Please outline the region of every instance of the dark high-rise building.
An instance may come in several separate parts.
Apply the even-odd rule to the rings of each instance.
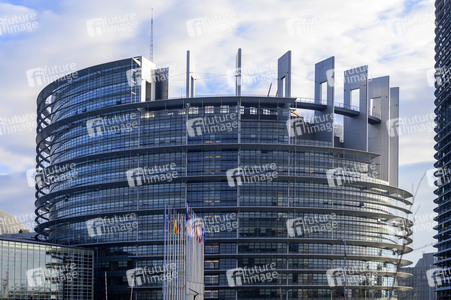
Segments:
[[[449,178],[449,172],[450,152],[449,143],[450,139],[451,101],[451,1],[447,0],[435,0],[435,7],[436,24],[435,33],[435,65],[436,73],[435,92],[436,134],[435,139],[436,143],[435,148],[436,152],[435,156],[436,160],[435,167],[440,169],[439,174],[435,175],[439,178]],[[436,227],[438,233],[435,237],[437,240],[436,249],[437,247],[437,267],[445,269],[448,274],[451,268],[451,234],[449,230],[451,223],[451,212],[449,209],[451,199],[450,194],[450,184],[449,180],[436,180],[437,189],[434,192],[437,197],[434,201],[438,206],[433,210],[439,214],[435,220],[439,223]],[[451,299],[451,280],[445,280],[436,288],[438,299]]]
[[[419,299],[424,300],[436,300],[436,295],[434,291],[434,287],[429,286],[428,271],[435,268],[434,263],[435,258],[433,253],[423,253],[423,257],[419,259],[414,267],[410,267],[402,268],[402,272],[410,273],[414,276],[411,277],[400,279],[400,285],[412,287],[412,290],[404,291],[399,293],[398,300],[415,300]]]
[[[240,68],[241,57],[238,53],[236,79],[236,96],[195,97],[195,78],[188,52],[186,98],[168,99],[168,69],[156,69],[154,64],[139,56],[82,69],[69,80],[54,81],[38,95],[37,163],[37,192],[38,232],[40,237],[55,243],[88,247],[96,250],[96,297],[104,299],[106,288],[113,299],[130,299],[130,271],[163,265],[163,230],[174,230],[181,223],[177,219],[164,229],[164,206],[184,211],[186,202],[203,219],[205,230],[205,299],[339,299],[345,291],[349,298],[385,298],[407,288],[396,284],[396,277],[408,276],[399,269],[410,264],[401,255],[411,251],[407,217],[410,212],[410,193],[398,188],[398,122],[399,88],[390,88],[389,77],[368,79],[367,66],[345,71],[344,103],[335,103],[334,57],[315,64],[315,99],[291,98],[291,51],[279,59],[277,96],[241,96],[241,84],[245,71]],[[135,299],[161,299],[161,282],[146,282],[140,277],[133,291]],[[344,124],[334,124],[334,114],[343,115]]]

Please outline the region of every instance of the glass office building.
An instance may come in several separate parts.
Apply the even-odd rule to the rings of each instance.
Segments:
[[[0,237],[0,280],[1,284],[0,293],[0,299],[72,299],[76,300],[85,299],[93,299],[94,259],[94,251],[89,249],[73,248],[10,237],[4,235]]]
[[[451,218],[451,214],[449,209],[450,203],[450,180],[443,180],[449,177],[449,152],[450,129],[451,79],[451,55],[450,51],[451,23],[451,2],[446,0],[435,0],[435,7],[436,24],[435,33],[435,66],[436,72],[435,93],[436,133],[435,139],[436,143],[435,148],[436,151],[435,158],[437,160],[434,166],[442,171],[436,176],[443,179],[436,181],[437,188],[434,192],[437,198],[434,201],[438,206],[433,210],[439,214],[435,219],[438,223],[435,229],[439,232],[435,237],[437,240],[436,246],[437,267],[445,269],[447,273],[451,267],[451,235],[449,229]],[[438,299],[451,299],[451,281],[445,280],[437,289],[437,293]]]
[[[413,289],[408,291],[400,292],[399,295],[398,300],[410,300],[414,299],[435,300],[437,299],[436,294],[433,287],[430,286],[428,281],[425,277],[428,271],[435,268],[434,263],[435,258],[433,253],[423,253],[422,258],[419,259],[415,266],[411,267],[403,268],[402,270],[413,275],[412,277],[400,280],[400,284],[413,287]]]
[[[402,258],[402,254],[411,251],[407,217],[410,212],[410,193],[397,188],[397,124],[388,131],[385,123],[397,115],[398,89],[388,86],[388,78],[350,80],[343,103],[334,103],[334,84],[327,84],[326,73],[334,66],[333,57],[316,65],[315,100],[290,97],[288,85],[277,97],[240,96],[218,97],[194,97],[193,77],[187,76],[187,98],[167,99],[168,69],[159,69],[143,57],[134,57],[79,70],[75,79],[51,82],[38,96],[37,165],[37,191],[38,231],[40,238],[56,243],[96,249],[96,297],[105,298],[105,274],[109,298],[130,299],[131,288],[128,282],[128,270],[163,265],[164,206],[183,209],[186,203],[205,220],[205,299],[320,299],[343,298],[344,284],[330,272],[344,267],[354,270],[354,275],[368,274],[346,284],[347,297],[385,298],[406,287],[396,285],[396,276],[406,276],[398,269],[411,263]],[[272,278],[252,281],[229,276],[231,270],[261,267],[271,268]],[[161,284],[134,286],[134,299],[161,299]],[[333,127],[334,114],[343,115],[344,124]],[[289,78],[279,78],[280,84],[289,84]],[[360,93],[360,102],[355,103],[355,91]],[[367,75],[366,67],[359,71]]]

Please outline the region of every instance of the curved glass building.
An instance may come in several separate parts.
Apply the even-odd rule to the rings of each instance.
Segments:
[[[435,92],[436,134],[435,139],[436,143],[435,148],[436,152],[435,156],[436,160],[435,167],[441,171],[436,176],[440,179],[436,181],[437,188],[434,192],[437,197],[434,201],[438,206],[433,210],[439,214],[435,219],[439,224],[434,228],[439,232],[435,237],[438,243],[434,246],[437,248],[437,267],[445,270],[444,273],[449,274],[451,268],[451,237],[449,229],[451,218],[449,207],[450,199],[450,181],[445,179],[449,178],[449,150],[450,128],[451,80],[451,62],[450,44],[451,30],[450,26],[451,22],[451,2],[444,0],[435,0],[435,7],[436,24],[435,33],[435,67],[436,73]],[[448,276],[447,280],[442,280],[440,285],[436,285],[437,295],[438,299],[451,299],[451,283]]]
[[[398,141],[397,132],[398,88],[390,88],[388,76],[367,80],[367,66],[345,71],[344,103],[334,103],[334,57],[315,65],[315,100],[290,97],[291,82],[290,51],[279,60],[279,91],[276,97],[241,96],[241,71],[236,74],[237,94],[229,97],[195,97],[192,73],[187,71],[187,98],[168,99],[168,69],[156,69],[154,64],[142,57],[129,58],[80,70],[71,80],[54,81],[38,95],[37,163],[37,231],[40,238],[55,243],[95,248],[96,252],[96,298],[105,298],[106,282],[109,298],[130,300],[129,270],[163,265],[164,206],[184,210],[186,202],[202,218],[205,225],[205,299],[343,299],[344,289],[349,298],[384,299],[407,287],[397,285],[397,277],[408,276],[398,270],[411,263],[401,257],[411,251],[409,234],[410,194],[397,187]],[[139,283],[133,289],[134,299],[162,299],[161,282]],[[343,115],[343,124],[333,123],[336,114]]]

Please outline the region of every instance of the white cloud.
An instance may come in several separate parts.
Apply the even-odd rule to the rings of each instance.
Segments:
[[[313,72],[315,63],[328,57],[335,56],[337,69],[368,64],[370,72],[376,76],[390,75],[392,86],[399,86],[401,95],[401,115],[410,115],[433,111],[433,88],[429,87],[426,78],[426,73],[434,64],[434,26],[433,22],[434,4],[432,0],[423,1],[407,9],[403,0],[362,1],[358,0],[338,1],[315,0],[301,1],[286,1],[264,0],[259,2],[230,0],[215,2],[195,0],[182,2],[176,1],[96,1],[86,0],[74,1],[64,0],[55,5],[42,3],[45,7],[35,9],[9,4],[0,4],[0,16],[10,16],[36,11],[38,28],[32,32],[11,36],[0,36],[0,83],[2,104],[0,111],[2,117],[34,112],[40,87],[32,88],[28,86],[25,74],[27,70],[37,67],[75,63],[79,69],[105,62],[137,55],[147,55],[149,50],[150,10],[154,6],[155,22],[155,62],[159,65],[172,65],[171,74],[179,74],[170,84],[170,97],[177,97],[184,92],[185,52],[189,49],[198,60],[197,70],[200,78],[211,77],[197,81],[198,94],[233,94],[233,88],[227,85],[226,70],[233,68],[237,48],[243,48],[243,66],[266,65],[274,62],[289,49],[293,51],[293,96],[313,97]],[[23,133],[13,136],[0,136],[0,158],[3,165],[12,172],[22,171],[33,166],[35,153],[34,133]],[[400,160],[403,165],[433,160],[433,142],[431,134],[421,134],[414,136],[400,136]],[[94,37],[89,36],[86,22],[92,18],[122,16],[131,13],[136,14],[137,29]],[[189,35],[186,22],[194,18],[212,18],[231,14],[235,15],[237,22],[235,29],[193,37]],[[266,95],[270,82],[262,82],[253,87],[243,86],[243,93]],[[298,19],[297,28],[289,30],[286,23],[291,19]],[[343,91],[336,91],[338,101]],[[272,95],[276,91],[273,84]]]

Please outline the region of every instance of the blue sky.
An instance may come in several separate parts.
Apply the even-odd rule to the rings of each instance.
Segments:
[[[46,67],[75,65],[76,69],[136,55],[149,55],[150,10],[153,6],[155,19],[154,60],[158,66],[170,66],[170,72],[173,76],[170,86],[170,97],[177,97],[184,92],[183,79],[186,50],[191,50],[197,61],[197,95],[232,94],[234,90],[228,73],[234,66],[235,55],[238,48],[243,48],[243,68],[254,74],[273,74],[278,57],[291,49],[294,78],[292,95],[313,98],[313,72],[315,63],[331,56],[335,56],[337,74],[343,73],[345,69],[367,64],[372,77],[390,75],[391,86],[400,86],[400,111],[402,117],[424,116],[433,112],[433,89],[427,77],[434,65],[434,1],[366,0],[327,1],[323,0],[283,1],[268,0],[254,1],[225,0],[221,1],[144,1],[70,0],[50,1],[19,1],[0,1],[0,18],[14,23],[17,18],[28,18],[27,22],[15,23],[21,25],[36,25],[30,30],[19,30],[14,33],[3,28],[0,38],[0,99],[3,104],[0,108],[0,119],[7,120],[35,112],[36,98],[43,85],[31,86],[26,74],[29,70]],[[33,130],[24,130],[19,132],[0,135],[0,208],[14,215],[26,214],[33,210],[34,190],[27,185],[25,171],[35,166],[35,134]],[[409,190],[418,185],[421,177],[433,164],[433,132],[425,130],[400,136],[400,186]],[[432,189],[424,180],[420,186],[414,209],[419,216],[430,216],[434,207]],[[124,19],[129,30],[116,29],[96,35],[89,22],[97,18]],[[243,87],[243,94],[266,94],[273,78],[253,76]],[[433,251],[432,247],[421,248],[433,242],[432,231],[423,230],[415,233],[414,248],[420,248],[408,257],[416,261],[423,251]],[[195,27],[193,21],[200,18],[204,21],[203,27]],[[343,92],[338,87],[335,98],[340,102]]]

